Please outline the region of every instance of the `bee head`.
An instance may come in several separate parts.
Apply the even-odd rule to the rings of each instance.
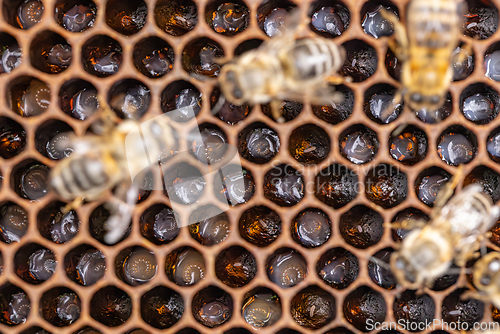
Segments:
[[[444,103],[444,97],[438,94],[430,95],[425,95],[421,93],[417,92],[409,92],[407,100],[410,108],[415,111],[424,110],[430,111],[434,111],[440,108]]]
[[[478,281],[479,285],[485,286],[496,285],[500,284],[500,254],[493,252],[478,260],[475,266],[474,272],[479,274]]]
[[[221,84],[221,89],[223,93],[227,100],[234,104],[239,105],[243,104],[245,101],[245,93],[240,84],[238,79],[239,77],[239,71],[236,65],[230,63],[225,65],[222,69],[219,79]]]

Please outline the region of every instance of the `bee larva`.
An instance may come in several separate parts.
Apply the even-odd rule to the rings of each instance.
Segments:
[[[409,223],[419,227],[412,230],[404,239],[399,250],[393,253],[390,262],[391,269],[400,284],[404,287],[410,289],[416,289],[432,285],[436,279],[448,272],[453,262],[460,266],[464,265],[466,261],[473,257],[479,248],[487,233],[496,221],[500,213],[500,208],[493,205],[490,197],[482,192],[482,187],[476,183],[466,187],[459,193],[451,197],[461,175],[462,167],[460,166],[455,175],[443,188],[439,193],[429,223],[413,221]]]
[[[313,37],[298,39],[293,35],[299,24],[300,16],[297,10],[291,13],[280,34],[268,40],[264,41],[258,49],[248,51],[222,67],[219,82],[224,98],[233,104],[240,105],[245,103],[252,104],[264,104],[270,102],[273,116],[279,123],[284,121],[279,109],[282,100],[303,100],[307,96],[314,104],[338,103],[342,102],[343,94],[335,93],[329,83],[341,83],[341,77],[336,77],[335,73],[343,65],[345,57],[345,50],[337,45],[331,40],[320,37]]]
[[[406,105],[416,112],[423,110],[430,112],[434,112],[444,104],[453,75],[453,54],[458,44],[462,28],[461,12],[462,6],[455,0],[412,0],[408,6],[406,27],[402,25],[394,14],[387,11],[381,11],[382,15],[394,25],[395,31],[394,37],[389,39],[388,44],[398,59],[403,62],[401,82],[402,86],[396,93],[392,105],[392,109],[403,100]],[[387,118],[392,111],[390,106],[384,113],[383,118]],[[464,53],[459,53],[457,57],[459,62],[464,60]]]
[[[136,120],[126,120],[117,125],[113,124],[111,120],[106,121],[101,135],[87,135],[82,138],[71,137],[67,142],[61,143],[65,148],[69,147],[73,149],[72,154],[58,163],[51,171],[51,184],[56,193],[66,201],[73,201],[65,208],[77,207],[85,200],[91,201],[98,200],[107,191],[116,188],[113,199],[106,204],[111,214],[106,224],[108,231],[104,240],[109,244],[114,244],[122,237],[128,226],[131,216],[131,211],[137,200],[138,188],[132,181],[135,176],[151,167],[156,161],[150,161],[152,157],[158,157],[170,147],[174,147],[172,130],[169,124],[169,118],[164,115],[139,124]],[[113,112],[106,110],[108,114]],[[115,187],[122,184],[123,187]]]

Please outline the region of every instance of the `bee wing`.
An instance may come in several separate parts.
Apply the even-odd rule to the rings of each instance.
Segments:
[[[279,97],[283,100],[294,100],[303,101],[307,97],[310,103],[316,105],[337,104],[343,102],[345,97],[342,93],[335,91],[335,86],[327,84],[323,82],[317,85],[312,86],[299,92],[299,91],[288,92]]]

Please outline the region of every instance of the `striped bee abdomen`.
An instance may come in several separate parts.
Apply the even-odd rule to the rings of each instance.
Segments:
[[[282,50],[280,55],[284,65],[285,70],[289,72],[294,80],[299,81],[308,80],[323,77],[321,76],[332,74],[344,63],[340,52],[337,46],[332,42],[325,39],[316,38],[314,39],[304,39],[298,40],[289,48]]]

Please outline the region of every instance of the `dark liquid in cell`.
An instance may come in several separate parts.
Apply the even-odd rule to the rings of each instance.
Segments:
[[[197,78],[212,77],[216,77],[220,74],[221,65],[216,63],[216,59],[224,56],[224,52],[220,45],[214,42],[205,38],[187,46],[183,53],[183,64],[186,71]]]
[[[145,249],[138,249],[132,251],[125,259],[120,269],[121,271],[121,278],[127,283],[131,285],[138,285],[146,283],[152,279],[156,274],[157,269],[157,265],[155,257],[152,253]]]
[[[196,168],[189,165],[178,165],[165,170],[163,174],[166,193],[171,200],[187,205],[195,203],[204,193],[206,182],[202,175]]]
[[[57,262],[56,264],[55,256],[50,250],[46,249],[40,249],[35,252],[29,256],[28,264],[29,272],[32,278],[36,281],[45,281],[49,279],[55,271]]]
[[[377,260],[371,260],[368,265],[368,273],[372,281],[379,286],[389,290],[395,288],[397,284],[397,281],[391,271],[385,267],[390,263],[390,258],[392,254],[392,251],[386,250],[381,250],[372,256]],[[387,265],[382,265],[385,263]]]
[[[174,61],[173,56],[173,50],[168,48],[163,48],[158,50],[154,50],[149,54],[144,57],[141,61],[143,65],[150,77],[160,77],[168,73],[172,70]]]
[[[9,45],[4,45],[0,50],[0,73],[9,73],[19,66],[21,65],[22,59],[22,50],[16,43]]]
[[[253,129],[247,133],[245,137],[240,136],[239,140],[240,154],[247,160],[257,163],[265,163],[269,161],[278,153],[280,146],[280,141],[277,133],[273,129],[261,127]]]
[[[111,327],[119,326],[128,320],[132,312],[132,301],[128,294],[121,290],[113,286],[107,286],[96,292],[93,296],[90,302],[90,316],[101,323]],[[144,306],[142,309],[146,309]]]
[[[408,192],[407,178],[404,173],[399,171],[396,167],[388,165],[379,165],[365,178],[365,192],[368,199],[378,205],[384,208],[394,207],[404,201]]]
[[[425,158],[427,147],[427,140],[424,133],[420,131],[409,131],[401,134],[396,137],[391,137],[389,141],[390,147],[389,152],[394,159],[406,164],[412,165],[420,161]]]
[[[354,103],[354,94],[351,89],[350,89],[345,86],[337,86],[336,91],[343,94],[343,98],[342,102],[338,103],[331,102],[328,104],[321,106],[316,105],[312,105],[312,110],[315,116],[327,122],[335,125],[349,118],[353,111]]]
[[[336,303],[334,297],[329,293],[316,286],[309,286],[297,294],[292,300],[290,305],[292,317],[298,324],[309,329],[318,329],[330,323],[336,317]]]
[[[323,244],[329,239],[331,232],[331,223],[327,215],[323,211],[308,210],[301,213],[292,221],[292,236],[294,240],[303,246],[309,248],[321,246]]]
[[[56,308],[57,320],[51,321],[57,325],[61,326],[65,326],[73,323],[79,319],[81,310],[81,305],[80,301],[78,297],[75,293],[64,293],[56,298]]]
[[[266,174],[264,181],[264,196],[270,200],[281,206],[292,206],[301,201],[304,196],[304,182],[301,174],[290,166],[286,165],[281,165],[274,168]]]
[[[283,25],[285,21],[286,16],[288,16],[288,11],[283,8],[275,8],[264,18],[263,29],[267,36],[272,37],[276,35],[280,34],[280,30]]]
[[[20,177],[20,190],[23,197],[30,200],[35,200],[39,199],[47,194],[49,186],[49,177],[50,171],[47,166],[37,164],[30,167],[24,171]]]
[[[422,178],[420,185],[418,187],[417,195],[420,200],[426,205],[433,206],[436,200],[437,195],[446,182],[448,182],[450,178],[446,176],[442,175],[433,175]]]
[[[413,291],[407,290],[394,300],[393,309],[395,317],[398,321],[402,320],[407,321],[412,327],[412,324],[429,323],[433,321],[436,307],[432,298],[427,294],[417,294]]]
[[[462,134],[458,133],[450,133],[445,135],[440,139],[437,150],[439,157],[448,164],[451,165],[457,166],[460,164],[465,164],[470,162],[474,158],[475,154],[475,148],[472,143],[467,137]]]
[[[28,29],[34,26],[41,21],[44,10],[43,4],[41,0],[23,0],[17,10],[16,22],[19,27],[23,29]]]
[[[109,103],[112,109],[118,113],[121,118],[126,118],[139,119],[146,113],[150,105],[150,90],[144,85],[138,84],[134,84],[125,88],[125,90],[114,93],[112,93]]]
[[[147,292],[141,299],[141,315],[143,320],[150,325],[156,328],[163,329],[169,328],[178,322],[184,312],[184,305],[182,297],[176,292],[163,286],[160,286]]]
[[[270,244],[279,237],[281,230],[281,220],[279,216],[275,211],[263,206],[258,206],[247,210],[242,215],[239,222],[239,231],[242,238],[251,243],[260,247],[264,247]]]
[[[234,168],[223,168],[220,175],[214,182],[214,191],[217,198],[224,203],[230,203],[232,206],[245,203],[251,199],[255,191],[255,183],[251,174],[249,171],[241,167],[234,165],[229,166]]]
[[[378,60],[376,52],[374,48],[358,40],[353,40],[348,42],[344,43],[347,53],[346,59],[343,66],[339,72],[342,76],[351,76],[354,82],[360,82],[366,80],[376,72]]]
[[[71,65],[72,57],[72,49],[70,45],[56,44],[49,50],[43,50],[42,55],[46,60],[46,65],[51,73],[59,73],[61,72]]]
[[[421,211],[417,209],[412,208],[408,208],[402,211],[401,211],[394,217],[392,221],[398,224],[402,223],[405,224],[408,220],[419,221],[425,223],[429,221],[429,217]],[[392,228],[392,236],[393,240],[397,242],[401,242],[408,234],[412,229],[398,228]],[[389,261],[384,261],[387,262]]]
[[[9,159],[19,154],[24,148],[26,144],[26,134],[24,130],[20,129],[12,128],[8,126],[0,129],[0,157],[5,159]]]
[[[74,149],[70,147],[64,143],[69,143],[70,135],[69,133],[58,133],[48,140],[46,146],[46,150],[47,154],[51,159],[55,160],[59,160],[70,156]]]
[[[355,256],[349,252],[341,248],[334,248],[323,254],[316,265],[316,269],[318,276],[330,286],[336,289],[345,289],[357,278],[359,270],[359,263]]]
[[[99,45],[84,44],[82,51],[82,56],[84,60],[84,69],[88,72],[99,77],[106,77],[115,74],[119,69],[123,59],[122,56],[122,48],[116,41],[107,38]]]
[[[81,284],[85,286],[89,286],[95,283],[104,276],[106,268],[105,259],[103,255],[100,251],[91,249],[84,253],[80,256],[76,265],[77,281]]]
[[[303,164],[317,164],[326,158],[330,151],[330,140],[328,134],[323,129],[313,125],[304,125],[294,130],[291,134],[289,140],[289,152],[297,161]]]
[[[205,128],[201,130],[199,135],[195,135],[195,140],[191,144],[191,153],[199,160],[204,163],[210,164],[215,163],[219,161],[223,158],[225,153],[227,149],[227,140],[226,136],[223,131],[217,128]]]
[[[25,117],[37,116],[43,113],[50,105],[50,99],[51,99],[49,87],[44,83],[36,79],[32,79],[29,83],[21,85],[14,86],[10,92],[11,104],[13,111]]]
[[[39,214],[38,219],[39,220],[38,225],[40,231],[43,236],[52,241],[59,244],[68,242],[79,232],[80,222],[75,211],[72,210],[63,214],[60,209],[64,204],[62,203],[56,204],[54,207],[42,210]]]
[[[8,203],[0,207],[0,235],[3,241],[7,243],[19,242],[21,238],[25,235],[28,227],[28,215],[26,211],[18,205],[10,203]]]
[[[487,54],[484,59],[485,67],[486,71],[485,76],[496,81],[500,81],[500,51],[495,51],[490,54]]]
[[[195,88],[182,88],[174,93],[170,91],[177,89],[174,87],[172,88],[168,87],[163,94],[162,99],[162,110],[173,120],[177,122],[185,122],[190,120],[200,112],[202,104],[202,94]]]
[[[487,123],[492,120],[495,116],[495,105],[489,96],[479,93],[477,93],[464,99],[462,103],[462,113],[464,114],[465,118],[469,120],[479,124],[483,124]]]
[[[311,25],[314,31],[322,33],[326,33],[334,37],[341,35],[345,29],[343,20],[339,14],[339,7],[322,7],[314,12],[311,19]]]
[[[363,30],[369,35],[373,37],[378,38],[385,36],[389,36],[393,34],[394,30],[393,24],[389,21],[383,18],[381,13],[380,13],[382,9],[397,15],[390,7],[386,7],[379,5],[373,10],[367,12],[363,18],[362,23]]]
[[[442,305],[442,320],[451,323],[456,323],[459,321],[465,326],[473,326],[473,324],[479,321],[483,318],[485,306],[483,302],[476,299],[464,299],[460,297],[468,290],[463,288],[454,291],[444,298]]]
[[[395,120],[399,115],[402,111],[403,107],[402,104],[398,103],[394,105],[393,99],[395,98],[393,94],[378,93],[373,95],[369,100],[367,105],[364,107],[374,120],[380,123],[386,124],[391,122]]]
[[[193,299],[192,306],[192,310],[194,317],[197,321],[205,326],[212,328],[215,327],[220,326],[231,318],[233,311],[233,301],[230,295],[226,292],[213,286],[209,286],[196,294]]]
[[[184,247],[168,255],[166,259],[166,272],[169,279],[178,285],[183,286],[193,285],[205,278],[206,272],[204,259],[201,253],[195,249],[190,247]]]
[[[363,286],[358,288],[348,295],[345,300],[343,306],[343,312],[347,321],[357,329],[365,332],[369,331],[367,323],[371,321],[378,322],[382,322],[386,316],[387,308],[384,298],[380,293],[375,291],[368,287]]]
[[[341,139],[340,147],[341,153],[345,158],[352,162],[356,164],[362,164],[366,163],[370,161],[374,158],[377,153],[378,149],[378,141],[373,133],[363,131],[356,131],[347,135]]]
[[[345,205],[354,199],[357,195],[359,186],[357,176],[354,172],[342,165],[334,164],[324,169],[317,174],[315,182],[315,194],[318,199],[324,203],[336,209],[343,207]]]
[[[214,206],[205,206],[207,207],[202,207],[191,214],[189,221],[190,223],[188,227],[191,235],[195,240],[204,245],[209,246],[223,242],[229,235],[231,229],[228,217],[222,210]]]
[[[75,118],[80,120],[84,120],[93,115],[99,107],[99,103],[97,97],[97,90],[90,88],[84,88],[77,92],[71,97],[67,103],[63,103],[62,108],[64,112],[69,114]]]
[[[448,95],[443,106],[442,106],[436,110],[431,110],[423,109],[415,111],[416,115],[422,122],[430,124],[435,124],[440,122],[449,116],[452,110],[452,104],[451,97],[452,96]]]
[[[249,283],[255,276],[257,272],[257,265],[255,257],[248,251],[244,248],[239,246],[233,246],[222,251],[217,257],[215,263],[215,269],[217,277],[225,284],[231,287],[241,287]]]
[[[496,162],[500,162],[500,132],[497,133],[489,137],[487,143],[487,150],[491,158]]]
[[[226,2],[221,4],[212,12],[212,16],[209,20],[209,25],[217,32],[222,34],[231,36],[242,31],[246,29],[249,23],[250,18],[250,14],[248,9],[244,5],[233,3]]]
[[[93,26],[95,19],[96,13],[96,9],[94,5],[75,4],[75,5],[62,14],[62,24],[65,29],[72,32],[80,32],[85,30]]]
[[[219,111],[217,115],[221,120],[227,123],[232,125],[238,123],[242,121],[246,118],[250,111],[250,107],[246,104],[242,105],[235,105],[226,101]]]
[[[356,248],[365,249],[379,242],[382,237],[384,231],[383,222],[383,218],[377,212],[362,206],[357,206],[341,216],[339,225],[341,234],[345,241]]]
[[[299,102],[293,101],[283,101],[280,106],[280,115],[284,118],[285,122],[290,121],[294,119],[299,115],[303,108],[303,104]],[[270,104],[261,105],[262,112],[267,116],[275,121],[276,121],[273,116]]]
[[[107,23],[110,27],[123,34],[128,36],[136,33],[140,31],[146,23],[147,7],[143,1],[139,1],[119,1],[111,2],[106,9],[106,19]]]
[[[156,244],[160,244],[167,243],[176,238],[179,233],[179,229],[175,215],[172,209],[163,205],[156,205],[145,211],[140,220],[140,224],[141,234]]]
[[[174,36],[179,36],[188,32],[194,28],[198,21],[197,12],[197,7],[195,3],[189,0],[176,0],[172,1],[160,1],[156,6],[154,12],[156,22],[159,27],[168,33]]]
[[[31,309],[30,301],[26,293],[21,291],[10,294],[6,292],[5,296],[1,299],[3,304],[1,308],[3,316],[1,322],[8,325],[16,325],[20,324],[25,323],[27,319]]]
[[[280,319],[282,312],[280,299],[275,293],[270,290],[266,289],[268,291],[259,291],[245,299],[242,309],[242,314],[245,321],[246,322],[255,329],[270,326],[277,322]]]
[[[283,250],[279,250],[269,258],[267,265],[267,273],[270,280],[279,286],[286,288],[294,286],[302,282],[307,277],[307,263],[300,253],[291,249],[287,249]]]

